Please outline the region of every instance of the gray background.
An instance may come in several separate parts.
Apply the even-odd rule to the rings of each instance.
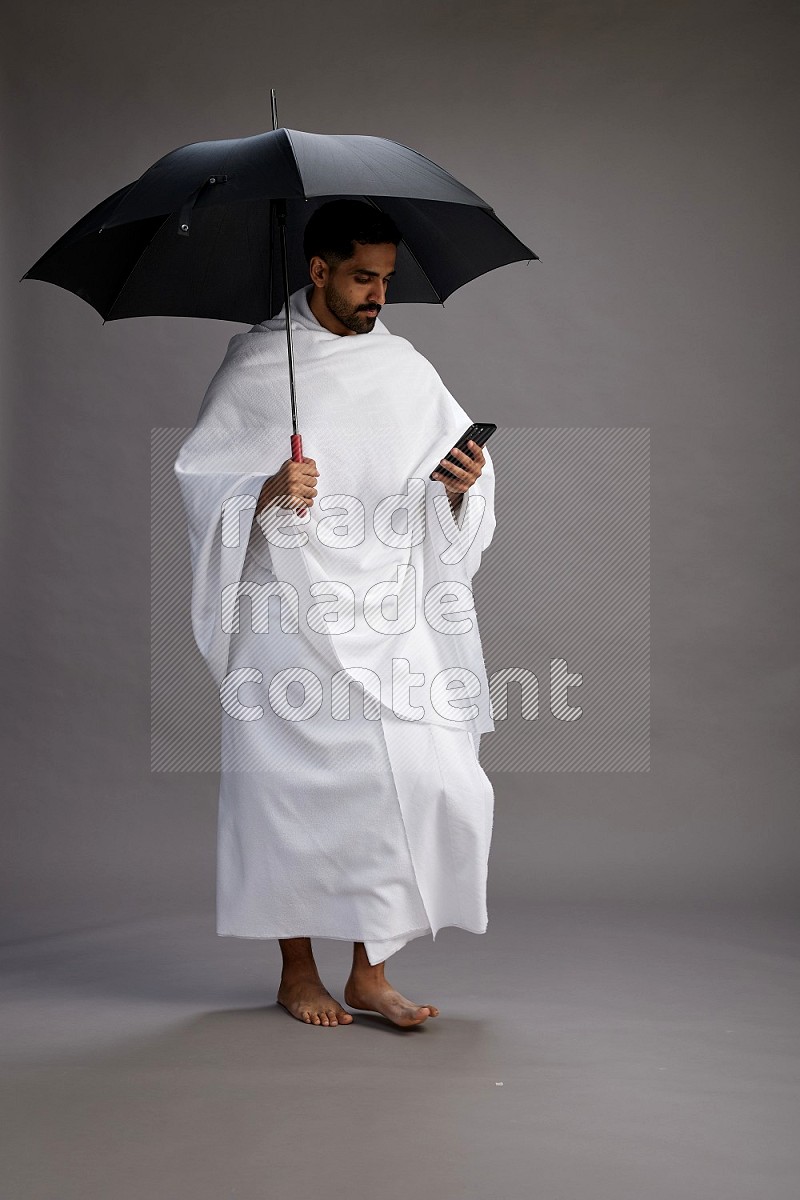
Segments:
[[[795,900],[800,852],[796,790],[797,607],[795,529],[797,329],[797,24],[794,6],[773,3],[591,2],[337,6],[147,2],[121,7],[89,2],[17,6],[5,25],[2,450],[4,601],[4,919],[11,936],[113,921],[131,913],[212,913],[217,781],[213,774],[151,774],[149,742],[150,430],[192,425],[204,391],[238,325],[155,317],[108,323],[69,292],[18,277],[84,212],[180,143],[258,133],[270,127],[269,87],[277,89],[281,123],[304,130],[382,134],[420,149],[485,197],[542,261],[510,266],[471,283],[441,307],[388,307],[385,322],[427,354],[464,406],[509,427],[650,427],[652,462],[652,756],[650,773],[495,773],[497,812],[490,873],[490,909],[495,900]]]
[[[796,4],[663,0],[370,4],[44,3],[17,7],[4,23],[2,518],[4,680],[3,985],[3,1200],[258,1200],[293,1197],[582,1200],[795,1200],[798,1193],[798,912],[796,483],[798,10]],[[304,130],[382,134],[419,148],[485,197],[542,259],[488,274],[437,307],[387,309],[386,323],[428,355],[463,405],[509,429],[649,429],[652,467],[652,738],[650,771],[492,772],[497,802],[485,936],[451,928],[412,942],[388,963],[387,977],[416,1003],[437,1003],[442,1015],[411,1031],[360,1011],[348,1031],[306,1027],[275,1004],[281,957],[274,943],[215,936],[216,774],[150,772],[150,433],[190,425],[236,325],[151,318],[103,324],[77,296],[18,277],[82,214],[176,145],[268,129],[270,85],[277,89],[282,122]],[[341,1000],[351,947],[319,940],[314,948],[324,984]]]

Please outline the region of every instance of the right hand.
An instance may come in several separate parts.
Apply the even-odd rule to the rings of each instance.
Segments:
[[[276,474],[268,478],[263,485],[256,507],[256,517],[266,507],[273,505],[285,508],[296,509],[305,506],[310,508],[313,503],[313,497],[317,495],[316,481],[319,476],[315,461],[311,458],[305,456],[298,462],[290,458],[284,461]]]

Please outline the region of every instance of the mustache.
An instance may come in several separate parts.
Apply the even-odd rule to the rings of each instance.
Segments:
[[[378,305],[367,305],[359,307],[356,311],[373,311],[377,313],[381,311],[382,306]]]

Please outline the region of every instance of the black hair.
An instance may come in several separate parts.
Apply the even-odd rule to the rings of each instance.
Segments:
[[[354,243],[369,244],[393,243],[396,247],[403,238],[392,217],[362,201],[351,199],[340,199],[325,203],[311,215],[304,230],[303,247],[306,260],[309,264],[314,254],[324,258],[330,266],[353,257],[355,252]]]

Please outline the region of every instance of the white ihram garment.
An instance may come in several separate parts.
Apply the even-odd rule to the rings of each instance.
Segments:
[[[487,926],[486,878],[493,819],[493,789],[478,760],[480,734],[495,728],[470,582],[494,531],[494,473],[491,456],[453,518],[443,483],[427,476],[471,422],[427,360],[378,321],[369,335],[338,336],[318,324],[302,288],[290,300],[303,453],[316,461],[318,495],[304,516],[277,506],[252,519],[261,486],[289,456],[290,416],[284,314],[234,336],[203,401],[195,427],[180,449],[175,469],[188,519],[193,578],[192,619],[195,640],[219,689],[223,712],[217,869],[217,933],[253,938],[322,937],[364,942],[370,964],[381,962],[412,938],[451,925],[482,934]]]

